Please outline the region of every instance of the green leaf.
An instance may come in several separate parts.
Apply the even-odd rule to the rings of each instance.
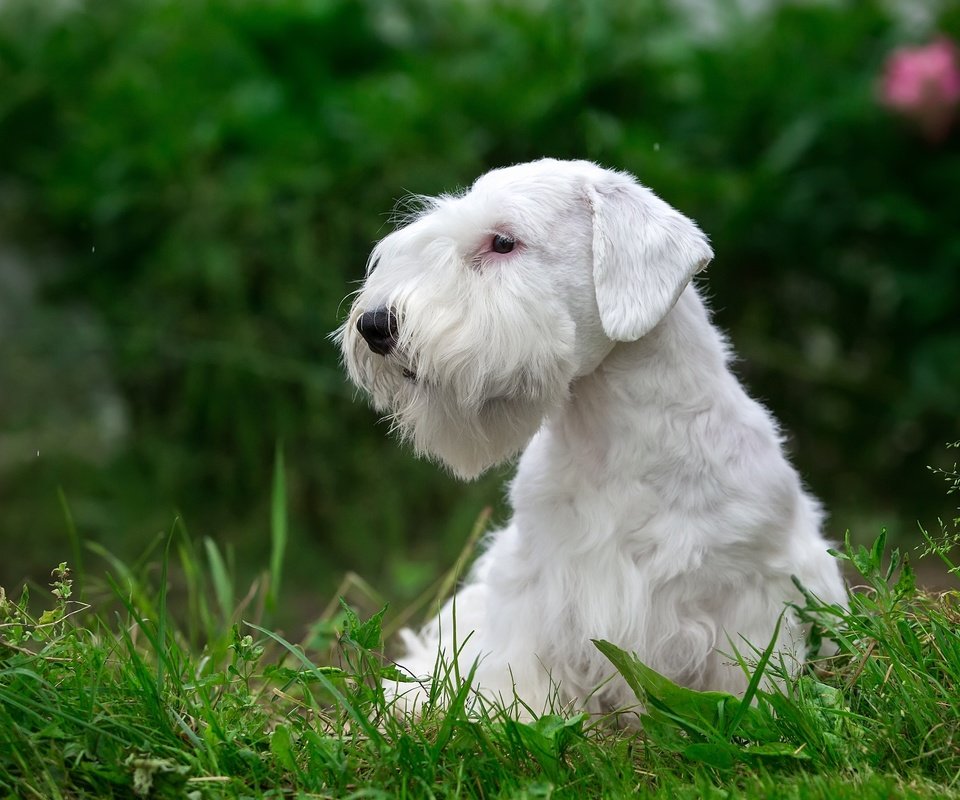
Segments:
[[[280,724],[276,727],[270,739],[270,750],[284,768],[292,772],[299,772],[294,752],[292,739],[289,728],[285,725]]]
[[[681,753],[690,743],[690,739],[674,721],[658,716],[653,716],[649,714],[640,714],[643,731],[650,740],[667,751]]]
[[[541,717],[532,723],[526,723],[525,727],[535,732],[544,741],[550,742],[560,749],[564,748],[575,738],[582,736],[584,722],[588,719],[588,714],[582,713],[569,718],[552,714]]]
[[[887,535],[886,529],[884,528],[874,542],[870,554],[870,564],[875,570],[879,570],[881,566],[884,552]]]
[[[386,605],[366,621],[362,621],[346,602],[341,597],[340,602],[346,618],[344,626],[343,637],[346,641],[351,643],[364,650],[379,650],[382,646],[382,623],[383,617],[388,607]]]
[[[589,715],[583,713],[570,718],[550,714],[539,718],[531,724],[509,720],[504,723],[505,731],[519,739],[530,753],[550,776],[557,777],[563,768],[563,755],[571,743],[582,736],[583,724]]]
[[[720,735],[720,721],[726,716],[737,712],[741,702],[733,695],[723,692],[700,692],[680,686],[641,662],[636,656],[629,654],[607,641],[594,640],[594,644],[613,664],[634,692],[638,699],[648,704],[647,713],[660,712],[705,736]]]
[[[845,708],[843,693],[837,688],[821,682],[809,676],[802,676],[797,685],[802,689],[805,703],[823,709],[837,710]]]
[[[55,608],[43,611],[38,620],[37,627],[50,626],[61,619],[63,615],[63,609]]]
[[[643,728],[649,739],[664,749],[719,769],[727,769],[740,759],[756,756],[793,756],[796,745],[771,740],[779,737],[766,701],[754,706],[749,699],[759,693],[759,681],[765,665],[770,659],[777,637],[777,631],[763,654],[743,700],[723,692],[700,692],[679,686],[642,663],[637,658],[604,641],[595,641],[596,646],[614,665],[645,705],[645,713],[641,714]],[[750,740],[754,743],[744,747],[732,741],[733,737]]]
[[[798,760],[810,760],[810,756],[802,747],[798,747],[793,744],[785,742],[768,742],[762,744],[752,745],[748,745],[739,750],[740,754],[748,757],[767,758],[790,758]]]
[[[682,751],[684,756],[692,760],[701,762],[717,769],[730,769],[737,760],[738,749],[732,745],[721,742],[712,742],[710,743],[696,743],[689,745]]]
[[[776,738],[778,734],[774,725],[774,720],[768,704],[765,700],[761,705],[741,704],[740,708],[746,710],[740,719],[736,728],[729,735],[757,742],[765,742]]]
[[[351,674],[338,667],[330,666],[318,666],[308,670],[298,669],[275,665],[271,665],[264,669],[263,676],[268,679],[283,683],[298,681],[302,683],[321,682],[320,676],[331,678],[349,677]]]
[[[916,575],[909,563],[908,559],[904,557],[900,574],[895,585],[895,591],[898,597],[912,596],[916,589]]]

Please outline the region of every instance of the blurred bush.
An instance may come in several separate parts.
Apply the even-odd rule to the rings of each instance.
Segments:
[[[293,577],[315,596],[348,566],[403,595],[452,558],[484,503],[499,502],[505,470],[464,488],[396,446],[344,383],[328,336],[343,316],[342,300],[361,276],[370,245],[388,230],[388,213],[404,192],[431,193],[466,185],[488,167],[544,156],[584,157],[629,170],[709,231],[718,255],[704,283],[720,325],[731,332],[746,382],[783,420],[799,467],[833,512],[832,535],[857,520],[911,521],[940,511],[940,488],[922,469],[945,458],[942,443],[957,438],[960,386],[960,237],[956,197],[960,174],[959,132],[933,144],[881,106],[876,95],[885,57],[899,44],[960,31],[960,10],[946,3],[940,12],[882,2],[782,3],[746,14],[735,3],[448,0],[82,0],[43,3],[8,0],[0,5],[0,230],[18,256],[0,261],[0,272],[32,288],[0,308],[0,448],[0,489],[1,583],[46,566],[64,542],[60,486],[82,534],[134,553],[180,509],[192,529],[233,543],[252,562],[265,555],[270,473],[277,440],[285,446],[292,521]],[[56,406],[73,408],[56,435],[35,433]],[[100,440],[89,429],[102,403],[115,409]],[[78,314],[97,330],[79,338],[73,326]]]

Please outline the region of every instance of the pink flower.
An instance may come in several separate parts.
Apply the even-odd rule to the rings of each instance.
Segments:
[[[957,49],[952,41],[943,36],[926,45],[915,48],[899,48],[892,53],[885,66],[881,89],[881,99],[885,105],[917,123],[925,135],[932,141],[942,140],[950,129],[960,98],[960,60]]]

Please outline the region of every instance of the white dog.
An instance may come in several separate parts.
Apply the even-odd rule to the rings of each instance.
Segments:
[[[622,679],[602,684],[614,671],[590,639],[608,639],[681,684],[694,688],[743,692],[746,675],[728,654],[767,646],[788,603],[800,599],[791,575],[825,601],[843,603],[845,594],[838,568],[820,532],[822,512],[783,455],[777,426],[767,411],[748,396],[730,370],[727,344],[712,324],[691,279],[714,255],[698,227],[628,175],[584,161],[543,160],[487,172],[465,194],[428,199],[421,214],[377,244],[348,319],[338,334],[349,374],[419,453],[436,457],[462,478],[472,478],[524,449],[510,493],[514,514],[507,527],[493,534],[465,585],[421,633],[404,632],[407,653],[400,664],[423,680],[457,648],[462,675],[476,662],[475,689],[510,704],[517,697],[537,713],[558,697],[597,710],[636,702]],[[802,660],[805,630],[787,610],[776,649],[790,665]],[[423,700],[424,686],[402,683],[393,688],[415,706]]]

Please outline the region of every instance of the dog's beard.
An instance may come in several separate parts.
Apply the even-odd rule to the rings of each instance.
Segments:
[[[491,398],[476,408],[464,409],[448,391],[427,385],[416,385],[406,397],[396,397],[399,402],[390,416],[393,427],[402,438],[410,442],[417,454],[432,457],[444,464],[457,476],[466,480],[475,478],[491,467],[509,459],[520,451],[539,428],[545,413],[545,403],[528,399]]]
[[[442,463],[461,479],[470,480],[519,453],[539,428],[545,416],[561,405],[567,394],[571,369],[564,361],[546,376],[519,367],[513,373],[485,375],[475,371],[464,381],[444,381],[419,360],[398,354],[382,357],[361,352],[359,360],[347,365],[356,382],[369,392],[375,409],[385,413],[393,431],[412,446],[417,455],[430,457]]]

